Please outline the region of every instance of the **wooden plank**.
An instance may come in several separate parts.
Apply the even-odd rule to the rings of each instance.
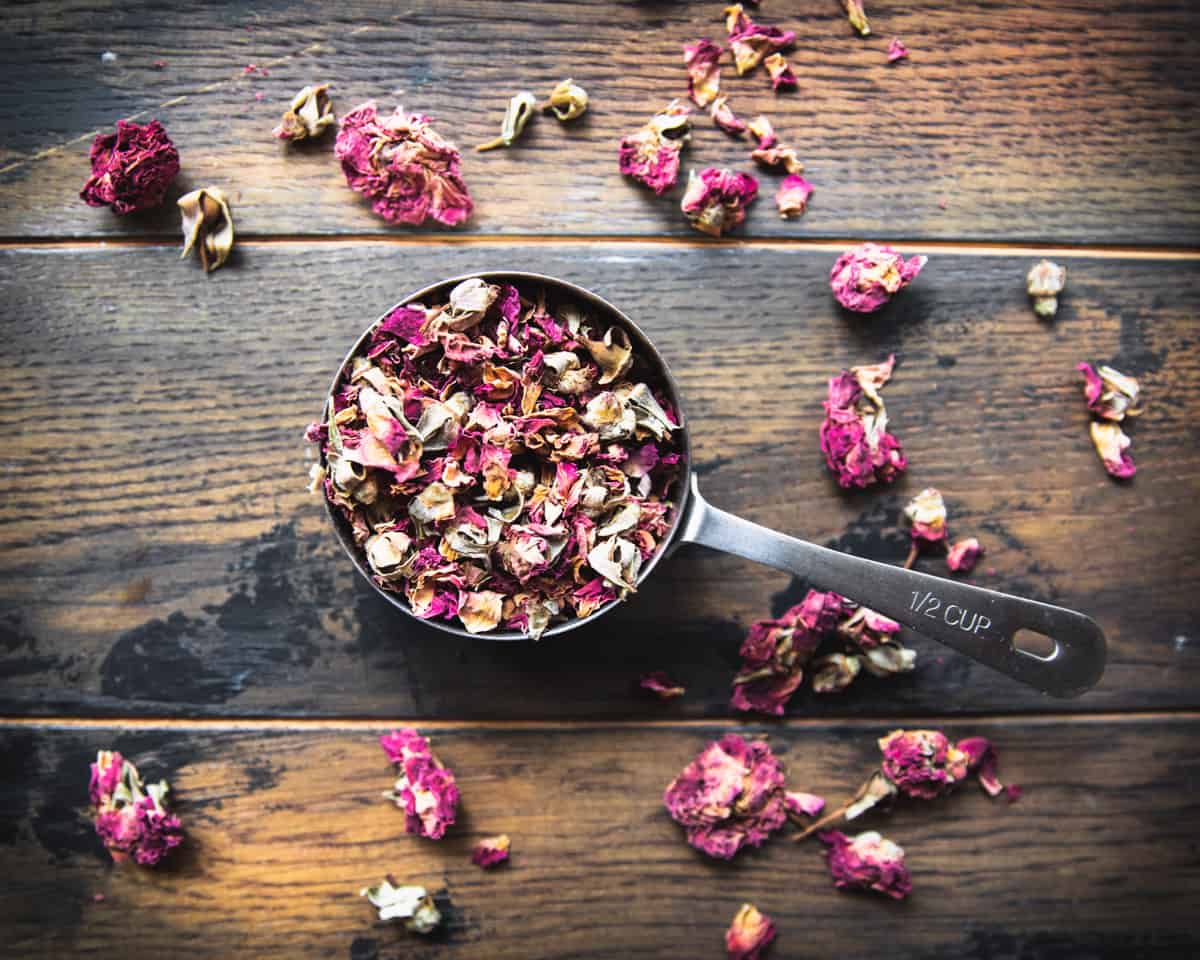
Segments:
[[[1200,390],[1193,321],[1200,307],[1200,270],[1195,263],[1073,259],[1060,318],[1050,327],[1035,321],[1024,294],[1025,258],[935,256],[915,285],[873,321],[840,316],[825,281],[833,253],[609,244],[411,248],[378,244],[246,245],[231,266],[207,279],[168,248],[0,253],[0,294],[7,316],[0,352],[0,422],[8,439],[0,485],[0,609],[4,631],[0,708],[12,712],[475,717],[723,715],[745,625],[800,600],[804,587],[767,568],[700,550],[681,551],[626,607],[585,631],[535,646],[458,641],[402,619],[359,582],[332,539],[319,500],[304,493],[307,451],[301,436],[339,359],[360,328],[406,292],[444,275],[490,266],[541,270],[580,282],[628,309],[660,346],[682,384],[701,484],[711,502],[767,525],[874,558],[899,563],[908,547],[897,520],[903,503],[926,484],[941,487],[950,504],[952,535],[979,535],[989,553],[976,572],[980,583],[1077,607],[1097,616],[1111,639],[1110,667],[1102,685],[1070,710],[1197,705],[1197,516]],[[844,495],[824,467],[816,440],[826,379],[844,365],[881,359],[893,350],[900,363],[886,394],[891,420],[911,459],[909,474],[889,490]],[[917,674],[888,683],[865,681],[846,697],[798,697],[793,710],[807,714],[1044,710],[1061,706],[919,637]],[[1130,430],[1141,472],[1128,486],[1109,480],[1092,450],[1074,364],[1083,356],[1108,360],[1143,379],[1149,409]],[[633,688],[640,672],[659,667],[679,675],[690,695],[666,707]]]
[[[172,205],[156,215],[118,218],[79,202],[91,136],[124,116],[161,117],[183,153],[181,189],[217,183],[230,195],[243,234],[395,233],[346,189],[328,143],[288,151],[269,134],[294,92],[308,82],[331,81],[341,111],[373,98],[389,111],[397,101],[438,118],[440,131],[466,148],[496,135],[508,96],[525,86],[541,94],[569,74],[592,92],[592,110],[574,127],[538,120],[516,150],[465,155],[465,175],[479,206],[468,232],[499,234],[689,235],[678,208],[681,189],[661,201],[623,180],[616,168],[615,142],[685,88],[680,47],[698,36],[722,37],[721,3],[661,4],[583,0],[569,4],[465,0],[396,4],[361,1],[318,10],[297,0],[206,6],[179,16],[148,0],[117,5],[71,0],[9,9],[0,57],[19,94],[0,105],[0,236],[175,235],[179,225]],[[748,116],[765,111],[803,156],[816,190],[809,213],[800,222],[781,222],[771,201],[779,178],[768,174],[745,231],[758,236],[981,238],[1184,245],[1200,243],[1200,128],[1193,122],[1200,99],[1200,16],[1194,3],[1036,0],[1007,10],[994,4],[913,0],[872,3],[873,37],[856,38],[834,0],[763,9],[761,19],[797,30],[798,93],[774,95],[762,73],[740,78],[725,70],[733,107]],[[751,166],[744,142],[730,140],[703,117],[685,166]],[[885,63],[891,36],[902,36],[913,54],[898,66]],[[250,63],[268,67],[268,75],[243,73]]]
[[[441,758],[455,770],[463,799],[458,823],[440,843],[404,835],[402,815],[379,795],[392,781],[372,731],[217,731],[210,729],[6,729],[2,743],[9,774],[0,783],[7,832],[0,900],[5,935],[0,957],[113,955],[133,940],[142,954],[187,957],[489,957],[723,956],[721,935],[741,902],[754,902],[779,924],[774,959],[842,955],[955,958],[1188,957],[1200,950],[1194,914],[1200,883],[1196,859],[1196,720],[960,724],[950,735],[989,735],[1001,753],[1001,774],[1027,788],[1018,804],[990,800],[972,783],[943,801],[899,804],[889,813],[864,816],[861,829],[879,829],[904,847],[915,890],[906,903],[834,891],[815,840],[796,846],[782,834],[729,864],[712,861],[688,847],[660,803],[664,785],[706,743],[731,727],[429,729]],[[97,748],[127,752],[147,776],[169,776],[190,838],[176,863],[165,869],[112,868],[85,815],[87,767]],[[886,727],[862,724],[772,728],[769,740],[788,768],[789,785],[842,797],[879,761],[874,742]],[[450,903],[446,933],[427,944],[377,921],[356,890],[388,872],[440,892]],[[486,875],[467,861],[476,839],[501,830],[513,839],[512,862]]]

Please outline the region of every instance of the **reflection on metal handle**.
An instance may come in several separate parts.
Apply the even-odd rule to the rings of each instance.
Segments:
[[[1094,686],[1104,671],[1107,644],[1099,627],[1091,618],[1070,610],[842,553],[781,534],[712,507],[700,496],[693,476],[690,503],[678,538],[786,570],[817,588],[840,593],[1041,691],[1060,697],[1075,697]],[[1014,634],[1023,629],[1039,632],[1054,642],[1054,651],[1042,657],[1014,647]]]

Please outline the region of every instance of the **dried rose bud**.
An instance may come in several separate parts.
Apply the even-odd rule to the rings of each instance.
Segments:
[[[690,98],[700,107],[708,106],[718,95],[720,84],[720,60],[725,48],[704,37],[684,46],[683,60],[689,76],[688,91]]]
[[[433,932],[441,922],[441,916],[433,900],[424,887],[419,885],[399,886],[390,877],[369,887],[362,888],[359,895],[367,898],[377,910],[381,921],[402,920],[407,930],[414,933],[427,934]]]
[[[951,545],[947,554],[947,565],[952,572],[970,573],[984,551],[978,540],[972,536],[958,541]]]
[[[721,95],[715,98],[710,109],[710,114],[716,126],[728,134],[739,137],[747,130],[747,124],[735,115],[728,105],[728,96]]]
[[[760,115],[748,122],[748,127],[751,133],[758,141],[758,149],[765,149],[775,145],[777,139],[770,120],[764,115]]]
[[[979,736],[962,739],[956,745],[956,749],[966,755],[969,771],[976,774],[984,791],[991,797],[996,797],[1006,789],[998,779],[997,772],[998,760],[995,751],[990,742],[985,738]]]
[[[1039,317],[1050,318],[1056,315],[1058,305],[1057,296],[1065,287],[1066,269],[1044,258],[1032,267],[1027,276],[1027,291],[1033,302],[1035,312]]]
[[[167,187],[180,170],[178,153],[159,120],[153,120],[144,125],[125,120],[118,120],[116,134],[97,134],[90,149],[91,175],[79,195],[90,206],[109,206],[118,216],[159,206],[163,201]]]
[[[1136,474],[1136,466],[1127,450],[1131,442],[1129,438],[1115,422],[1093,420],[1090,424],[1090,432],[1093,444],[1104,465],[1107,472],[1118,479],[1128,479]]]
[[[181,257],[185,257],[196,247],[204,272],[211,272],[224,264],[232,250],[234,242],[234,228],[231,214],[223,192],[214,186],[193,191],[181,197],[177,202],[181,212],[185,244]]]
[[[910,529],[910,538],[930,543],[939,543],[945,541],[947,534],[947,512],[943,497],[936,488],[926,488],[914,497],[904,508],[903,519]]]
[[[652,692],[662,700],[667,700],[682,696],[687,691],[684,686],[673,683],[664,671],[655,671],[643,675],[640,679],[639,686]]]
[[[788,174],[797,176],[803,172],[804,167],[793,147],[777,143],[769,147],[761,147],[752,151],[751,156],[754,161],[769,168],[782,166]]]
[[[350,188],[373,201],[372,210],[390,223],[420,224],[430,217],[448,226],[459,224],[472,214],[473,203],[461,175],[461,159],[458,149],[435,132],[428,117],[415,113],[406,115],[399,107],[391,116],[379,119],[375,103],[367,102],[342,118],[335,146],[335,152]]]
[[[328,83],[314,86],[306,86],[294,97],[289,109],[283,116],[281,122],[273,131],[273,135],[279,139],[293,141],[318,137],[337,122],[328,93]]]
[[[802,817],[814,817],[820,814],[826,804],[824,798],[818,795],[799,791],[786,791],[785,796],[785,807],[789,817],[796,819]]]
[[[447,827],[455,822],[459,793],[453,772],[444,766],[430,749],[428,740],[411,728],[404,728],[380,737],[380,743],[390,762],[397,766],[399,775],[392,790],[383,794],[406,812],[406,832],[437,840],[444,835]]]
[[[868,831],[851,838],[838,831],[826,831],[818,835],[827,846],[826,855],[835,886],[840,889],[873,890],[898,900],[904,899],[911,891],[911,878],[904,861],[904,849],[874,831]]]
[[[503,120],[501,133],[499,137],[475,147],[477,153],[501,147],[510,147],[521,134],[530,118],[537,110],[537,101],[533,94],[523,90],[511,98]]]
[[[503,834],[486,838],[478,842],[473,849],[471,861],[482,868],[488,869],[509,860],[511,841],[507,834]]]
[[[870,35],[871,31],[864,9],[860,0],[842,0],[844,6],[847,12],[848,18],[850,23],[859,34],[864,37]]]
[[[729,960],[761,960],[768,945],[776,938],[776,927],[770,917],[761,913],[754,905],[747,903],[739,909],[725,935],[725,942]]]
[[[1102,365],[1097,369],[1082,361],[1076,368],[1085,378],[1084,390],[1088,408],[1093,414],[1106,420],[1121,421],[1127,416],[1137,416],[1142,412],[1138,404],[1140,388],[1137,380],[1110,367]]]
[[[894,37],[890,42],[887,53],[887,62],[892,63],[902,59],[906,59],[910,54],[904,44],[899,39]]]
[[[96,760],[91,766],[89,789],[96,833],[100,836],[115,862],[123,862],[131,858],[139,865],[154,866],[183,841],[183,832],[179,818],[166,810],[165,801],[169,788],[165,780],[145,786],[136,767],[116,751],[99,751]]]
[[[828,468],[836,474],[839,485],[844,488],[866,487],[876,483],[891,483],[906,468],[907,462],[899,441],[887,431],[888,421],[886,410],[877,390],[890,378],[895,358],[890,355],[886,363],[852,368],[829,380],[828,398],[824,403],[826,416],[820,429],[820,443]]]
[[[863,666],[873,677],[887,677],[902,673],[912,672],[915,666],[916,652],[897,643],[883,643],[864,651],[862,655]]]
[[[745,218],[745,207],[757,197],[758,181],[750,175],[725,169],[706,168],[698,172],[690,171],[688,187],[680,207],[695,230],[718,237],[739,225]]]
[[[848,655],[840,653],[833,653],[818,658],[812,662],[812,687],[814,692],[823,694],[843,691],[851,685],[859,674],[862,668],[861,658],[856,655]]]
[[[671,817],[685,828],[689,844],[712,857],[729,860],[744,846],[758,847],[786,821],[783,768],[764,741],[747,742],[737,735],[730,734],[706,747],[668,786],[664,795],[664,803]]]
[[[795,31],[785,30],[772,26],[765,26],[755,23],[742,13],[740,29],[729,34],[729,45],[733,54],[738,75],[742,75],[754,69],[767,55],[793,47],[795,40]],[[727,27],[733,18],[727,19]]]
[[[969,757],[951,743],[942,732],[933,730],[896,730],[879,740],[879,746],[883,754],[881,773],[906,796],[927,799],[932,799],[947,792],[967,775],[969,767]]]
[[[543,112],[552,111],[558,120],[566,122],[576,119],[586,111],[589,103],[588,95],[585,89],[575,83],[569,78],[560,82],[552,91],[549,97],[540,107]]]
[[[782,182],[776,194],[776,202],[782,218],[786,219],[792,216],[801,216],[806,210],[808,200],[814,189],[811,183],[798,174],[789,174]]]
[[[773,90],[777,91],[781,89],[790,90],[795,89],[798,85],[798,81],[790,65],[780,53],[773,53],[765,58],[763,62],[771,78]]]
[[[888,246],[865,243],[843,253],[836,262],[831,272],[831,287],[836,298],[847,309],[862,313],[874,312],[889,301],[891,297],[915,278],[927,262],[927,257],[920,255],[912,257],[906,262],[898,252]]]
[[[635,133],[622,138],[619,147],[619,167],[622,174],[630,176],[649,187],[661,196],[675,185],[679,170],[681,149],[689,141],[691,132],[690,107],[675,100]]]

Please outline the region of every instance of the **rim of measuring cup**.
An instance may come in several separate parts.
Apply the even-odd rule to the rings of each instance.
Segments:
[[[378,325],[398,308],[417,302],[435,301],[438,296],[445,298],[453,287],[468,279],[479,278],[490,284],[511,284],[524,295],[530,286],[541,286],[555,298],[570,299],[621,326],[629,335],[636,357],[653,367],[680,421],[680,444],[683,461],[672,498],[674,506],[670,527],[654,554],[641,568],[637,581],[639,587],[655,569],[679,533],[686,511],[690,488],[691,466],[690,434],[677,383],[668,365],[650,339],[630,317],[607,300],[586,288],[558,278],[530,272],[500,270],[469,273],[441,280],[410,293],[380,315],[355,341],[337,368],[325,397],[322,419],[327,421],[334,394],[351,364]],[[374,579],[364,554],[354,543],[350,525],[325,496],[322,489],[322,499],[338,540],[359,574],[383,598],[414,621],[440,631],[468,638],[493,641],[516,641],[530,639],[523,632],[506,629],[473,634],[449,621],[416,617],[403,594],[383,589]],[[557,636],[595,620],[625,601],[619,598],[603,605],[585,617],[570,619],[547,628],[541,639]],[[322,452],[318,462],[326,466]]]

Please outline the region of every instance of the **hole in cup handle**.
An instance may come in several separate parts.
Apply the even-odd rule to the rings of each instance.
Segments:
[[[1041,661],[1051,661],[1055,659],[1059,651],[1059,644],[1050,636],[1028,628],[1019,628],[1012,637],[1011,642],[1013,649],[1022,654]]]

